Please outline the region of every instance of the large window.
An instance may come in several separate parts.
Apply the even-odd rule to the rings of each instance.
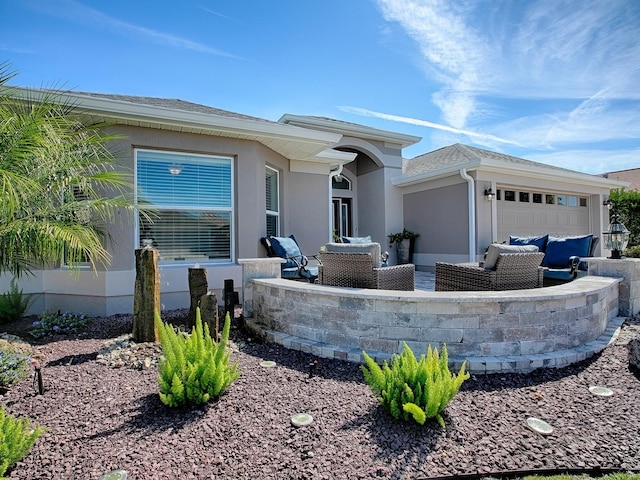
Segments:
[[[279,236],[279,175],[278,171],[267,166],[265,171],[266,185],[266,232],[268,235]]]
[[[139,239],[141,247],[148,244],[158,249],[161,260],[168,262],[229,262],[232,257],[233,179],[233,163],[231,158],[144,150],[136,150],[136,204],[141,205],[151,205],[157,212],[150,221],[139,215]]]

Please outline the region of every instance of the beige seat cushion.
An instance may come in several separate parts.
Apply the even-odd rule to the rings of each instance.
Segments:
[[[533,245],[518,245],[496,244],[491,244],[488,249],[483,265],[486,270],[492,270],[495,268],[499,255],[505,253],[517,253],[538,252],[538,247]]]
[[[373,242],[371,243],[328,243],[324,245],[324,249],[326,252],[349,253],[371,253],[373,268],[379,268],[381,265],[381,247],[379,243]]]

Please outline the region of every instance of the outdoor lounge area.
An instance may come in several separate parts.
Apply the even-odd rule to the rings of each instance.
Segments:
[[[457,368],[467,359],[469,371],[476,373],[511,372],[528,372],[541,367],[561,367],[587,358],[606,347],[623,320],[618,314],[628,314],[619,310],[619,285],[628,281],[613,277],[586,276],[569,283],[552,287],[518,290],[477,292],[399,291],[338,287],[287,281],[278,277],[279,261],[275,259],[242,260],[244,275],[245,314],[248,324],[271,341],[321,357],[344,359],[360,363],[362,349],[381,362],[399,352],[405,340],[416,352],[425,351],[428,345],[438,346],[446,342],[451,363]],[[422,277],[431,275],[416,272],[416,285],[429,285]]]

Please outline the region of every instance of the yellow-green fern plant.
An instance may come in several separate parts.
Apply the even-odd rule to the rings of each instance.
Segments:
[[[17,418],[9,414],[5,414],[4,407],[0,407],[0,478],[4,478],[6,471],[25,456],[26,456],[33,446],[38,438],[45,432],[45,428],[38,426],[32,429],[28,418]]]
[[[237,368],[237,363],[230,364],[230,352],[226,349],[230,328],[230,316],[227,312],[220,340],[217,342],[211,337],[208,325],[203,325],[199,308],[196,310],[196,325],[189,335],[177,331],[169,324],[162,321],[157,311],[155,315],[155,321],[164,357],[158,366],[158,379],[161,402],[170,407],[177,407],[189,404],[199,405],[219,397],[240,374]]]
[[[365,381],[376,395],[381,403],[395,418],[412,419],[423,426],[427,418],[435,418],[444,429],[445,425],[441,414],[449,402],[457,393],[463,381],[469,378],[469,373],[465,373],[466,361],[462,365],[458,373],[454,375],[449,372],[446,345],[443,345],[441,355],[429,346],[426,356],[422,354],[418,360],[409,346],[405,342],[403,352],[392,357],[390,367],[386,360],[381,367],[363,350],[365,364],[361,366]]]

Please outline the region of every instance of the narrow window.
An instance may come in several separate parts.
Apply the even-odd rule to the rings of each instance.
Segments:
[[[529,200],[530,196],[529,192],[519,192],[519,201],[522,203],[529,203]]]
[[[568,199],[568,205],[571,207],[577,207],[578,205],[578,201],[577,197],[573,196],[569,196]]]
[[[532,193],[533,203],[542,204],[542,194],[538,193]]]
[[[504,194],[505,198],[504,197],[505,201],[515,202],[516,200],[516,192],[511,190],[505,190]]]
[[[587,198],[585,197],[580,197],[579,202],[579,206],[582,207],[587,207]]]
[[[279,236],[279,172],[271,167],[266,167],[265,171],[266,185],[266,232],[268,235]]]
[[[555,204],[556,202],[555,195],[550,194],[546,194],[545,197],[545,203],[551,205]]]
[[[565,195],[557,195],[556,200],[557,198],[557,205],[562,206],[566,206],[567,204],[567,200]]]

